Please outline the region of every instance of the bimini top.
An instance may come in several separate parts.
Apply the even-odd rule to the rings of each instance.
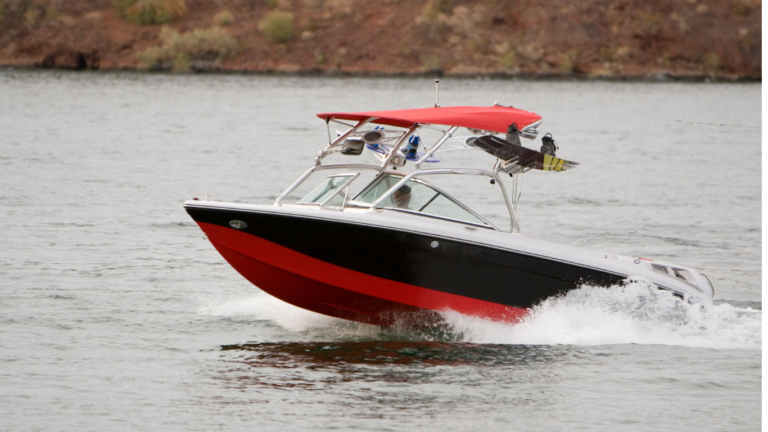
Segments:
[[[538,114],[509,107],[496,105],[491,107],[474,107],[470,106],[448,107],[440,107],[416,109],[379,111],[352,113],[323,113],[316,115],[325,120],[331,119],[359,121],[374,117],[378,118],[370,123],[408,128],[416,124],[427,124],[456,126],[500,133],[507,133],[510,124],[515,123],[520,130],[542,119]]]

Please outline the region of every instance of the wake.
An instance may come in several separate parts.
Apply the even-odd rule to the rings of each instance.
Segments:
[[[585,286],[562,297],[550,298],[534,308],[533,313],[522,322],[515,325],[507,325],[485,321],[451,312],[444,313],[446,321],[457,331],[463,332],[466,341],[481,343],[516,344],[539,344],[548,345],[563,344],[587,346],[617,344],[650,344],[727,349],[761,349],[762,337],[762,311],[749,308],[737,308],[727,304],[713,305],[688,302],[642,281],[635,281],[623,286],[616,286],[609,289]]]
[[[494,322],[449,311],[441,312],[448,327],[436,332],[409,329],[395,325],[393,329],[383,330],[378,327],[355,323],[314,313],[290,305],[261,292],[244,294],[237,297],[204,299],[198,313],[202,315],[235,316],[278,326],[289,332],[300,332],[314,340],[394,340],[441,340],[488,344],[567,345],[589,346],[619,344],[649,344],[724,349],[760,350],[762,342],[762,311],[749,308],[738,308],[726,303],[717,305],[689,302],[657,289],[647,282],[640,280],[607,289],[587,286],[571,291],[567,295],[549,299],[536,306],[524,321],[516,324]]]

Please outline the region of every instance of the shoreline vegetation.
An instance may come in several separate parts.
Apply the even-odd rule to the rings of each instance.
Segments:
[[[295,75],[391,77],[433,76],[541,79],[672,81],[761,81],[762,5],[761,0],[593,0],[582,2],[555,0],[84,0],[72,3],[58,0],[0,0],[0,68],[51,68],[85,70],[116,70],[241,73]]]

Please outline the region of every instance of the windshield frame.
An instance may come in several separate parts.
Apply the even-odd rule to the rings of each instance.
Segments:
[[[347,180],[327,197],[321,202],[317,199],[322,198],[322,194],[317,197],[314,201],[308,202],[301,201],[309,195],[296,202],[297,205],[319,205],[322,207],[326,206],[332,200],[343,192],[344,194],[341,207],[344,208],[346,203],[349,201],[348,194],[348,189],[351,183],[361,175],[360,171],[355,173],[345,173],[333,174],[326,177],[325,181],[334,178],[347,178]],[[313,190],[310,194],[315,191]]]
[[[520,228],[508,196],[501,179],[497,174],[489,171],[474,169],[431,169],[416,171],[406,175],[393,186],[381,195],[378,199],[371,203],[369,211],[376,212],[384,201],[388,199],[392,194],[416,176],[448,174],[469,175],[485,176],[493,178],[499,186],[501,190],[511,219],[510,228],[510,233],[520,233]],[[446,194],[447,197],[474,215],[479,216],[482,220],[487,221],[487,219],[482,217],[448,194]],[[500,231],[504,231],[489,222],[489,225]],[[435,186],[430,185],[428,186],[438,190]],[[382,208],[391,209],[388,207],[380,207]],[[396,210],[404,210],[402,209],[393,209]],[[446,219],[455,220],[450,218]]]
[[[497,173],[479,169],[446,168],[442,169],[428,169],[420,170],[409,173],[393,170],[388,170],[382,166],[363,164],[335,164],[333,165],[316,165],[310,168],[276,199],[274,205],[281,206],[283,200],[313,174],[318,171],[336,169],[361,170],[374,170],[380,172],[368,185],[378,180],[382,174],[404,175],[404,177],[392,187],[382,194],[377,200],[370,204],[356,201],[352,199],[345,200],[345,204],[341,209],[352,207],[369,208],[370,213],[384,210],[378,206],[407,182],[417,176],[440,174],[452,174],[486,176],[495,180],[501,191],[510,216],[510,233],[520,233],[521,229],[505,187],[501,179]],[[485,226],[467,221],[458,220],[448,217],[433,215],[403,209],[387,208],[387,210],[395,210],[418,215],[436,218],[483,227]],[[472,213],[477,214],[449,194],[444,194],[450,199]],[[505,231],[490,223],[491,228],[505,233]],[[308,206],[313,205],[321,206],[318,204],[300,204]],[[347,183],[348,187],[355,179]],[[432,184],[428,186],[438,190]],[[488,219],[479,216],[483,221]],[[441,189],[439,193],[445,193]]]
[[[412,178],[411,180],[427,187],[436,192],[435,196],[418,210],[387,206],[382,208],[389,210],[393,210],[436,218],[471,224],[479,227],[495,229],[499,231],[503,230],[447,192],[441,188],[424,180],[417,178]],[[350,204],[354,206],[365,207],[370,207],[373,203],[378,202],[380,198],[392,190],[397,190],[396,186],[408,173],[392,172],[382,172],[377,176],[356,195],[350,200]],[[482,223],[425,212],[423,210],[440,194],[456,205],[482,222]],[[356,200],[372,186],[383,181],[385,176],[400,177],[397,183],[393,186],[389,188],[378,198],[371,203]]]

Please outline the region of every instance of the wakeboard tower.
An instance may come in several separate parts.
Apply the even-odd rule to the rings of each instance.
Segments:
[[[192,200],[185,202],[185,208],[221,255],[244,277],[260,289],[290,304],[325,315],[371,324],[390,325],[405,316],[430,316],[448,310],[497,321],[518,322],[540,301],[588,285],[611,287],[623,284],[628,278],[640,277],[679,296],[712,300],[714,290],[707,278],[696,270],[670,263],[589,250],[547,242],[523,235],[514,210],[517,203],[514,193],[510,199],[501,175],[517,178],[530,170],[562,172],[578,167],[579,163],[556,157],[557,144],[549,133],[543,137],[540,151],[523,147],[519,138],[535,139],[543,119],[538,114],[497,104],[490,107],[435,107],[431,108],[350,113],[338,112],[317,114],[323,121],[345,125],[348,129],[331,140],[316,156],[312,165],[270,205]],[[433,182],[439,176],[486,177],[496,186],[509,217],[507,226],[498,225]],[[425,163],[437,164],[440,151],[483,150],[493,163],[492,169],[453,168],[423,168]],[[367,151],[375,155],[379,163],[323,164],[324,159],[337,153],[346,157],[357,157]],[[311,177],[322,177],[313,191],[290,203],[293,192]],[[430,146],[420,139],[419,130],[426,128],[440,132],[440,137]],[[469,136],[454,136],[461,128],[469,131]]]

